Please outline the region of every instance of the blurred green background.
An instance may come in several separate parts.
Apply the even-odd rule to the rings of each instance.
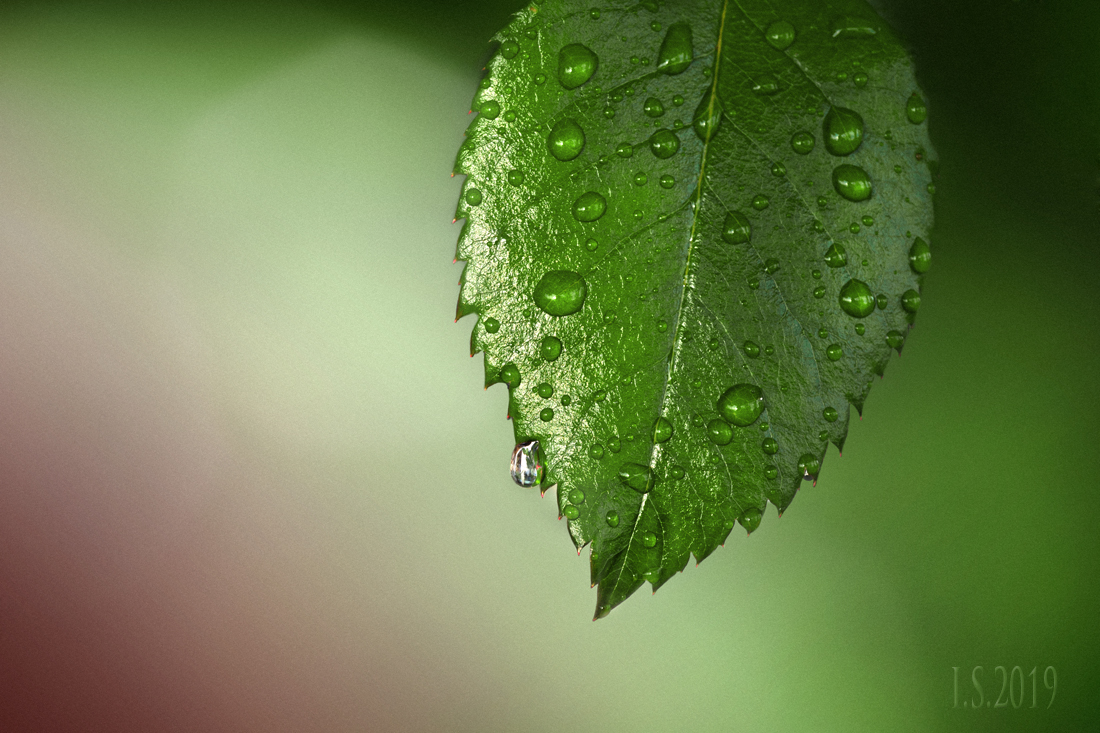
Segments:
[[[595,624],[586,556],[577,559],[552,500],[511,484],[505,388],[482,391],[481,360],[467,358],[471,320],[451,323],[461,265],[452,265],[459,180],[448,177],[492,33],[505,24],[515,2],[427,1],[228,3],[6,3],[0,15],[0,729],[7,731],[1071,731],[1100,730],[1100,545],[1095,484],[1100,463],[1100,6],[1092,0],[880,0],[877,6],[913,47],[940,159],[934,258],[917,327],[872,393],[840,459],[832,450],[816,487],[805,489],[780,521],[771,510],[751,540],[736,531],[724,548],[650,597],[642,592]],[[1038,709],[1005,707],[961,708],[977,698],[969,676],[981,664],[985,701],[1002,693],[996,666],[1038,668]],[[1050,707],[1041,674],[1055,667],[1058,691]]]

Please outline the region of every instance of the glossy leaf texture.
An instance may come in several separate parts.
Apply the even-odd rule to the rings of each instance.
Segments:
[[[465,219],[456,256],[465,261],[457,316],[478,313],[470,353],[485,352],[486,384],[507,383],[517,445],[536,440],[545,466],[541,487],[556,485],[559,508],[577,548],[589,546],[599,618],[649,580],[655,590],[686,566],[691,554],[700,562],[722,544],[738,521],[751,533],[770,501],[781,513],[819,471],[829,441],[843,447],[851,404],[860,412],[872,381],[902,344],[920,303],[921,279],[931,263],[932,181],[926,106],[902,44],[862,0],[737,1],[687,0],[597,5],[561,0],[527,7],[494,39],[499,45],[474,100],[474,118],[454,169],[466,177],[456,217]]]

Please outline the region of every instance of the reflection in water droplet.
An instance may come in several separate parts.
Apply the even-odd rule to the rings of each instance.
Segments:
[[[607,206],[606,198],[594,191],[590,191],[583,194],[574,202],[573,209],[573,214],[574,218],[581,222],[587,223],[594,222],[605,214]]]
[[[667,74],[678,74],[686,70],[694,59],[691,27],[685,23],[673,23],[668,29],[659,50],[656,69]]]
[[[803,131],[794,134],[791,139],[791,145],[795,152],[801,155],[809,154],[815,148],[815,139],[811,133]]]
[[[639,493],[646,493],[653,489],[654,483],[654,476],[651,468],[641,464],[628,462],[623,464],[619,470],[618,477],[625,484]]]
[[[855,326],[855,330],[858,335],[862,336],[865,332],[865,325],[862,323],[857,323]]]
[[[927,108],[922,98],[918,93],[914,92],[907,101],[906,108],[907,119],[913,124],[919,124],[925,121],[927,117]]]
[[[574,89],[586,83],[595,73],[598,63],[597,55],[584,45],[575,43],[565,46],[559,51],[558,60],[558,80],[565,89]]]
[[[726,390],[719,399],[717,405],[718,412],[730,423],[736,426],[743,427],[749,426],[759,418],[764,408],[764,396],[762,390],[756,385],[744,383],[733,386]]]
[[[730,244],[740,244],[748,242],[751,236],[751,226],[749,221],[745,215],[740,212],[731,212],[726,215],[723,225],[722,239]]]
[[[910,289],[905,292],[901,298],[901,303],[904,310],[911,314],[915,314],[919,309],[921,302],[921,297],[917,291]]]
[[[568,161],[577,157],[582,151],[585,145],[585,138],[583,130],[575,120],[566,118],[560,121],[554,125],[548,137],[548,148],[553,157],[560,161]]]
[[[707,425],[707,434],[710,440],[714,443],[721,446],[727,445],[732,441],[733,433],[732,427],[726,421],[719,418],[714,418]]]
[[[529,487],[540,483],[544,480],[545,473],[539,441],[531,440],[515,446],[512,454],[510,466],[511,475],[515,483],[523,487]]]
[[[839,302],[843,311],[854,318],[863,318],[874,312],[876,304],[874,297],[868,285],[857,279],[851,279],[842,286],[839,296]]]
[[[598,244],[597,240],[591,238],[585,241],[585,249],[590,252],[594,252],[598,248]]]
[[[648,175],[644,172],[637,172],[634,177],[634,183],[638,186],[642,186],[646,184],[648,180]]]
[[[862,143],[864,130],[864,121],[860,114],[848,108],[833,107],[826,116],[823,122],[823,136],[826,149],[835,156],[846,156],[856,151]]]
[[[659,129],[651,137],[649,141],[651,151],[658,159],[667,159],[673,156],[680,149],[680,141],[677,135],[673,131],[666,129]]]
[[[858,166],[843,164],[835,168],[832,175],[834,189],[844,198],[854,202],[866,201],[872,194],[872,182],[866,171]]]
[[[582,307],[587,294],[587,286],[583,278],[576,272],[561,270],[554,270],[546,273],[535,287],[533,295],[536,305],[543,311],[552,316],[559,317],[568,315],[578,312]]]
[[[628,158],[632,156],[633,152],[633,146],[628,143],[620,143],[616,148],[616,154],[623,158]]]
[[[838,411],[834,408],[830,406],[823,409],[823,417],[826,421],[830,422],[834,422],[838,419],[839,415]]]
[[[922,238],[917,237],[911,247],[909,254],[909,260],[912,270],[918,274],[924,274],[930,269],[931,261],[931,253],[929,245]]]
[[[779,20],[770,24],[765,32],[765,36],[769,44],[779,50],[784,50],[790,46],[795,40],[795,29],[792,24],[784,20]]]
[[[843,357],[843,348],[838,344],[835,343],[828,346],[826,350],[827,358],[832,361],[837,361]]]

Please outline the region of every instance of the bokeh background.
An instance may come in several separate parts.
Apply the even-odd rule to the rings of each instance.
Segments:
[[[0,731],[1080,731],[1100,729],[1100,292],[1100,6],[1092,0],[880,0],[877,5],[914,49],[940,159],[934,257],[917,326],[854,425],[842,460],[831,450],[817,486],[804,490],[781,521],[772,510],[750,540],[737,530],[724,548],[652,596],[643,591],[596,624],[585,556],[577,559],[551,499],[513,486],[506,468],[512,440],[504,386],[483,392],[481,360],[467,357],[471,319],[452,324],[460,265],[452,265],[459,180],[448,177],[491,36],[519,6],[504,0],[379,0],[374,3],[6,3],[0,10]],[[960,668],[960,701],[976,699],[969,675],[980,664],[987,701],[1001,693],[994,666],[1056,667],[1059,686],[1051,707],[1040,677],[1037,709],[1019,708],[954,708],[953,667]]]

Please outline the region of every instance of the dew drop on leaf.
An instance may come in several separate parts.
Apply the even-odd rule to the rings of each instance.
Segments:
[[[790,46],[795,40],[795,28],[790,22],[783,20],[779,20],[770,24],[765,32],[765,36],[769,44],[778,50],[784,50]]]
[[[669,440],[673,434],[673,426],[665,417],[659,417],[655,424],[653,434],[653,441],[656,443],[663,443]]]
[[[557,317],[569,315],[580,311],[582,307],[587,294],[587,286],[585,280],[577,272],[562,270],[553,270],[546,273],[535,287],[533,295],[536,305],[547,314]]]
[[[863,281],[856,279],[851,279],[842,286],[839,296],[839,302],[843,311],[854,318],[864,318],[874,312],[876,304],[875,299],[868,285]]]
[[[802,455],[799,459],[798,464],[798,468],[804,479],[812,479],[817,477],[820,469],[820,463],[816,457],[808,453]]]
[[[496,100],[487,100],[482,102],[479,109],[479,114],[486,119],[493,120],[500,114],[500,103]]]
[[[651,137],[649,141],[651,151],[658,159],[667,159],[676,154],[680,147],[680,141],[678,136],[672,131],[668,129],[659,129]]]
[[[850,201],[857,202],[865,201],[871,197],[872,191],[872,185],[870,177],[863,168],[848,164],[842,164],[834,169],[832,176],[834,188],[841,196]]]
[[[823,418],[828,422],[834,422],[838,419],[839,415],[838,411],[834,408],[830,406],[823,409]]]
[[[585,136],[582,128],[574,119],[566,118],[555,124],[550,133],[547,141],[549,150],[552,156],[562,162],[575,159],[582,151],[585,145]]]
[[[890,330],[886,336],[886,341],[889,347],[896,350],[900,350],[904,343],[905,338],[904,334],[896,330]]]
[[[810,153],[815,147],[815,139],[811,133],[805,131],[801,131],[794,134],[791,139],[791,145],[793,150],[800,155],[805,155]]]
[[[643,110],[646,115],[652,118],[656,118],[664,115],[665,109],[660,100],[654,97],[650,97],[644,102]]]
[[[602,217],[606,211],[607,206],[606,199],[600,194],[594,191],[590,191],[583,194],[574,202],[573,209],[573,214],[574,218],[583,223],[590,223],[595,221]]]
[[[577,507],[572,505],[568,505],[563,508],[562,513],[564,517],[570,520],[574,520],[578,518],[580,513]]]
[[[727,214],[723,223],[722,235],[722,239],[730,244],[740,244],[748,242],[751,237],[751,226],[749,221],[743,213],[734,211]]]
[[[746,340],[742,347],[745,354],[750,358],[756,359],[755,358],[759,357],[761,350],[759,346],[754,342],[750,340]]]
[[[469,188],[465,194],[465,199],[468,205],[476,207],[481,204],[483,197],[479,189],[475,188]]]
[[[779,449],[778,443],[774,438],[768,437],[762,441],[761,448],[764,453],[768,455],[773,455],[777,453]]]
[[[500,47],[500,53],[504,58],[509,59],[513,58],[519,53],[519,45],[513,40],[510,39],[503,42]]]
[[[742,513],[738,518],[738,522],[745,528],[748,533],[751,533],[759,527],[762,519],[762,511],[757,508],[749,508]],[[775,478],[771,476],[769,478]]]
[[[509,389],[514,389],[519,386],[521,379],[519,371],[514,363],[508,363],[502,367],[499,373],[499,380],[508,385]]]
[[[823,137],[826,149],[834,156],[846,156],[856,151],[862,143],[864,131],[864,122],[862,116],[853,110],[841,107],[832,107],[823,122]]]
[[[549,362],[553,362],[559,357],[562,352],[563,346],[561,340],[554,336],[546,336],[540,341],[539,354],[541,358]]]
[[[609,511],[606,515],[605,520],[609,527],[614,528],[618,526],[619,522],[619,516],[617,512],[613,511]]]
[[[908,99],[906,105],[906,116],[910,123],[915,124],[919,124],[925,121],[927,117],[927,108],[922,98],[918,93],[914,92]]]
[[[684,72],[694,59],[692,31],[690,26],[685,23],[675,23],[670,25],[662,42],[658,55],[656,69],[667,74],[674,75]]]
[[[769,198],[763,194],[759,194],[754,196],[751,203],[752,207],[758,211],[761,211],[765,209],[769,206],[770,202]]]
[[[708,422],[706,427],[708,438],[714,443],[721,446],[727,445],[732,441],[733,435],[733,431],[731,425],[721,418],[715,418]]]
[[[697,136],[704,142],[708,142],[714,135],[720,124],[722,116],[722,106],[712,87],[702,98],[694,113],[692,124]]]
[[[544,399],[547,399],[551,397],[553,393],[553,388],[549,383],[543,382],[537,386],[536,391],[539,396]]]
[[[647,493],[652,490],[654,483],[654,476],[651,468],[637,463],[630,462],[622,464],[617,475],[623,483],[639,493]]]
[[[511,475],[515,483],[523,487],[529,487],[541,483],[545,474],[539,440],[530,440],[516,445],[512,453],[510,468]]]
[[[496,318],[490,317],[485,320],[484,325],[486,331],[490,334],[495,334],[499,330],[500,326],[499,322]]]
[[[824,258],[827,265],[831,268],[837,268],[847,265],[847,259],[845,247],[838,243],[833,243],[826,252]]]
[[[764,396],[762,391],[757,385],[742,383],[727,389],[718,400],[717,409],[727,422],[739,427],[746,427],[754,423],[762,414],[764,407]]]
[[[582,44],[574,43],[564,47],[559,51],[558,60],[558,80],[565,89],[574,89],[588,82],[597,70],[598,58],[592,50]]]
[[[843,357],[843,348],[838,344],[835,343],[828,346],[826,350],[826,355],[829,360],[833,361],[837,361]]]
[[[930,269],[931,261],[931,253],[929,245],[922,238],[917,237],[910,249],[908,257],[911,268],[916,274],[924,274]]]
[[[915,290],[909,289],[901,297],[901,303],[903,308],[907,313],[914,314],[918,312],[921,302],[921,298],[918,292]]]
[[[656,536],[653,532],[647,531],[643,533],[642,540],[642,544],[647,548],[653,548],[657,545],[657,540]]]
[[[584,491],[578,488],[575,488],[570,491],[568,495],[568,499],[570,503],[577,505],[583,504],[585,500],[585,495]]]
[[[524,174],[521,170],[515,169],[508,172],[507,177],[508,183],[513,186],[518,186],[522,184],[525,178]]]
[[[552,421],[554,417],[554,413],[553,409],[548,407],[541,410],[540,415],[540,419],[544,422],[548,422]]]
[[[779,81],[773,76],[765,74],[753,80],[752,91],[756,94],[762,96],[772,96],[780,91]]]

